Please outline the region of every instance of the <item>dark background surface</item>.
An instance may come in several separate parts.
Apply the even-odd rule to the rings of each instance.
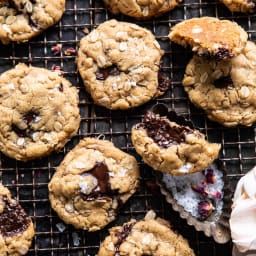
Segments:
[[[221,4],[215,1],[191,0],[186,0],[174,10],[160,18],[147,21],[139,21],[123,16],[115,16],[108,14],[101,0],[67,0],[65,13],[61,21],[54,27],[49,29],[43,34],[27,43],[19,44],[14,43],[7,46],[0,45],[0,72],[10,69],[20,62],[30,63],[35,66],[51,68],[53,64],[61,66],[65,77],[80,89],[80,111],[82,119],[79,133],[58,153],[53,153],[48,157],[26,163],[18,162],[0,154],[0,177],[2,181],[11,191],[30,215],[35,223],[36,233],[33,244],[28,254],[41,256],[50,255],[78,255],[96,255],[100,243],[107,234],[107,230],[110,226],[121,224],[132,217],[138,219],[142,218],[149,209],[154,209],[159,216],[171,221],[173,228],[188,239],[197,256],[226,256],[231,255],[231,242],[220,246],[211,238],[206,237],[202,232],[197,232],[178,216],[155,187],[151,169],[142,163],[141,159],[135,152],[130,139],[131,126],[139,121],[144,113],[156,103],[164,103],[177,112],[183,114],[194,122],[207,136],[210,141],[221,143],[222,147],[220,157],[225,163],[232,191],[240,177],[251,169],[256,163],[256,126],[248,127],[225,128],[218,124],[208,120],[203,112],[197,109],[189,102],[181,84],[185,67],[191,56],[190,51],[171,43],[167,37],[170,27],[180,21],[194,17],[211,16],[233,20],[239,23],[249,34],[251,40],[255,41],[256,33],[256,15],[232,14]],[[118,19],[136,23],[151,30],[155,35],[165,53],[163,61],[163,69],[165,73],[172,81],[169,90],[161,97],[133,110],[125,111],[111,111],[95,105],[85,90],[78,74],[74,56],[66,56],[62,53],[58,56],[54,56],[51,51],[52,46],[61,43],[64,50],[69,47],[77,49],[80,38],[84,36],[83,31],[85,27],[90,31],[104,21],[114,17]],[[97,137],[102,134],[123,150],[135,156],[140,164],[141,178],[141,187],[137,194],[121,209],[119,218],[101,231],[90,233],[76,229],[66,225],[65,231],[60,232],[55,225],[62,222],[51,209],[48,199],[47,185],[56,168],[62,160],[66,153],[74,147],[80,139],[89,136]],[[74,247],[72,235],[75,231],[80,238],[80,245]]]

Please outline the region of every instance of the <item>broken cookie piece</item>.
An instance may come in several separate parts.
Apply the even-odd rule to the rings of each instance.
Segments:
[[[155,170],[166,172],[172,175],[184,175],[202,170],[210,164],[213,160],[217,158],[220,148],[220,144],[210,143],[205,139],[205,135],[196,130],[188,125],[185,120],[179,117],[172,112],[167,114],[167,116],[162,116],[149,110],[142,120],[142,122],[132,127],[132,142],[138,154],[143,158],[144,162],[150,166]]]
[[[228,20],[220,20],[216,18],[212,17],[204,17],[200,18],[194,18],[183,21],[172,27],[169,36],[170,40],[185,47],[190,46],[194,52],[201,56],[203,56],[206,58],[212,58],[216,60],[223,60],[231,58],[238,55],[243,49],[247,43],[248,35],[243,28],[236,23]]]

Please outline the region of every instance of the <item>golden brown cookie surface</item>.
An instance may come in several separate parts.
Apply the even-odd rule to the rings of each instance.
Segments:
[[[101,229],[116,218],[118,209],[127,201],[130,196],[135,193],[138,186],[139,169],[135,158],[122,151],[117,148],[110,142],[91,138],[88,138],[81,141],[73,150],[68,153],[51,180],[49,184],[49,197],[52,207],[57,213],[66,223],[71,224],[78,228],[84,229],[90,231],[95,231]]]
[[[247,41],[248,36],[246,32],[236,23],[228,20],[220,20],[216,18],[210,17],[204,17],[200,18],[194,18],[183,21],[171,28],[171,32],[168,37],[174,42],[179,44],[185,47],[190,46],[194,52],[196,52],[200,55],[207,57],[211,57],[217,60],[221,60],[230,58],[239,54],[245,46]]]

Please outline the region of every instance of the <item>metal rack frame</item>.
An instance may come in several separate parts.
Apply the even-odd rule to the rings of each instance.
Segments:
[[[47,255],[89,256],[96,255],[100,243],[108,233],[107,229],[111,226],[121,224],[132,217],[138,219],[142,218],[149,209],[155,210],[159,216],[164,217],[172,223],[173,228],[187,238],[198,256],[226,256],[231,255],[232,244],[228,243],[224,245],[216,244],[212,238],[205,237],[202,232],[197,232],[178,216],[165,201],[155,184],[151,169],[144,164],[135,152],[130,139],[130,133],[132,125],[140,121],[143,114],[156,103],[164,103],[179,113],[183,114],[192,120],[207,136],[210,141],[221,143],[222,147],[220,157],[224,162],[233,191],[238,179],[256,164],[256,126],[248,127],[225,128],[207,119],[203,111],[197,109],[190,103],[181,83],[186,65],[191,56],[191,52],[177,45],[171,43],[167,37],[170,27],[182,20],[194,17],[211,16],[233,20],[239,23],[249,34],[251,40],[256,41],[256,15],[233,14],[217,1],[186,0],[175,9],[159,18],[146,21],[139,21],[123,16],[114,16],[107,12],[101,0],[66,0],[66,10],[61,21],[57,24],[29,42],[21,44],[12,43],[6,46],[0,44],[0,72],[10,69],[20,62],[29,63],[33,65],[50,69],[55,64],[61,67],[66,78],[79,88],[80,100],[79,106],[82,119],[78,134],[60,152],[52,154],[48,157],[26,163],[18,162],[0,154],[0,178],[29,214],[35,223],[36,233],[34,241],[28,255],[43,256]],[[79,76],[75,62],[76,55],[66,56],[62,53],[54,56],[51,51],[51,46],[61,43],[64,50],[69,47],[78,48],[79,40],[86,34],[82,31],[86,28],[90,31],[102,22],[111,18],[136,23],[151,30],[155,35],[161,46],[165,51],[162,70],[172,81],[169,89],[163,96],[136,109],[125,111],[113,111],[94,105],[90,97],[87,93]],[[141,188],[120,211],[119,218],[101,231],[90,233],[65,225],[66,229],[62,233],[55,225],[62,222],[50,208],[47,185],[56,168],[66,154],[78,143],[79,139],[89,136],[96,137],[102,134],[123,150],[135,156],[138,160],[141,172]],[[74,245],[72,237],[76,233],[80,239],[79,247]]]

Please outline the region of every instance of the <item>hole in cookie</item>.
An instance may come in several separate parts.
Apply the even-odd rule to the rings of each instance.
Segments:
[[[81,197],[82,195],[83,200],[90,201],[92,201],[98,199],[104,199],[108,200],[112,198],[110,197],[118,194],[117,190],[112,190],[111,187],[109,180],[109,171],[107,167],[103,162],[98,162],[91,170],[84,173],[81,175],[87,175],[89,174],[93,176],[97,179],[97,186],[93,189],[91,193],[87,195],[81,192]]]
[[[230,76],[226,76],[228,77],[222,77],[214,81],[214,86],[217,88],[223,89],[224,88],[233,87],[233,82]]]
[[[171,127],[167,120],[163,118],[160,117],[160,115],[154,113],[149,111],[144,117],[142,121],[139,126],[136,127],[138,128],[142,128],[146,129],[148,136],[153,139],[155,143],[159,146],[163,148],[167,148],[174,144],[178,144],[184,142],[185,142],[185,136],[188,134],[193,132],[192,130],[184,126],[173,126]]]
[[[96,79],[102,81],[106,80],[109,76],[118,76],[120,74],[120,70],[119,69],[116,65],[112,65],[112,66],[105,68],[99,68],[96,73],[95,76],[96,74]]]
[[[29,217],[27,215],[20,205],[19,205],[17,201],[13,200],[9,201],[7,197],[3,195],[2,200],[4,202],[5,206],[3,210],[0,215],[0,233],[5,237],[10,237],[15,236],[23,232],[28,228],[30,221]]]

